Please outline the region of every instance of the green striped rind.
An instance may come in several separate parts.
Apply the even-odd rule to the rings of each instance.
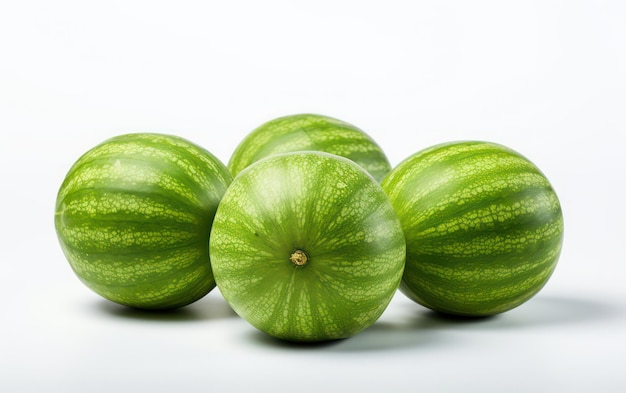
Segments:
[[[70,169],[58,193],[56,206],[55,225],[62,248],[74,272],[91,290],[112,301],[137,308],[158,309],[179,307],[191,303],[208,293],[215,285],[208,254],[208,240],[211,224],[219,202],[232,179],[226,167],[206,150],[179,137],[159,134],[138,133],[121,135],[108,140],[88,151]]]
[[[561,249],[563,229],[563,220],[559,200],[549,182],[536,166],[519,154],[501,145],[483,142],[456,142],[435,146],[417,153],[400,164],[384,179],[382,186],[388,194],[402,223],[407,243],[407,262],[400,290],[415,301],[434,310],[457,315],[479,316],[500,313],[518,306],[536,294],[545,284],[555,268]]]
[[[236,148],[228,164],[229,169],[234,176],[254,162],[271,155],[290,152],[303,151],[321,151],[348,158],[362,167],[379,182],[391,170],[390,165],[382,149],[365,132],[350,124],[334,118],[313,114],[297,114],[278,118],[265,123],[250,133]]]
[[[401,225],[386,195],[380,186],[359,167],[347,159],[320,152],[302,152],[273,156],[255,163],[237,176],[220,203],[212,229],[210,247],[214,272],[219,290],[237,313],[257,328],[275,337],[295,341],[318,341],[342,338],[353,335],[374,323],[385,309],[398,287],[404,266],[405,244]],[[288,259],[294,250],[304,250],[309,256],[309,263],[299,268]]]

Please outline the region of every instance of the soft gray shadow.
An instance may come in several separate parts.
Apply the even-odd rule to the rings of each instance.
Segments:
[[[334,346],[338,345],[347,339],[334,340],[315,342],[301,342],[289,341],[277,338],[251,327],[250,331],[246,338],[253,343],[271,348],[275,348],[287,350],[297,350],[295,351],[309,350],[313,351],[318,350],[325,350]]]
[[[420,321],[416,318],[415,320],[401,321],[379,321],[370,327],[356,335],[345,340],[331,349],[336,352],[367,352],[386,351],[403,350],[413,348],[421,348],[425,349],[430,347],[450,344],[453,340],[449,340],[446,342],[445,338],[435,331],[422,331],[420,328]]]
[[[519,307],[497,316],[489,327],[516,329],[568,325],[590,323],[600,323],[620,316],[626,310],[612,303],[602,302],[595,299],[546,295],[534,297]]]
[[[248,337],[256,343],[275,348],[299,350],[316,350],[329,352],[368,352],[404,350],[418,348],[425,349],[459,344],[459,334],[451,334],[455,332],[490,331],[494,330],[509,331],[519,330],[527,331],[531,329],[572,324],[600,323],[609,319],[619,317],[624,310],[612,305],[588,299],[550,296],[542,296],[531,299],[525,304],[505,313],[488,317],[460,317],[434,312],[416,304],[408,303],[401,305],[400,312],[396,312],[393,318],[383,318],[367,329],[350,338],[318,343],[294,343],[276,339],[255,329]]]
[[[170,310],[143,310],[120,305],[104,299],[98,299],[96,306],[97,311],[121,318],[150,321],[183,322],[204,321],[238,317],[237,315],[223,298],[219,296],[209,294],[204,298],[184,307]]]
[[[255,344],[282,350],[337,352],[375,351],[401,349],[416,347],[424,347],[443,344],[436,331],[423,331],[420,327],[423,321],[416,312],[406,318],[393,320],[380,320],[365,330],[351,337],[335,340],[316,342],[294,342],[278,339],[253,328],[246,338]]]
[[[575,324],[601,322],[618,316],[624,311],[612,304],[600,302],[596,300],[584,298],[549,296],[539,296],[531,299],[521,306],[503,313],[487,317],[465,317],[443,314],[426,309],[416,304],[404,304],[406,314],[412,308],[419,321],[419,330],[440,330],[444,329],[467,330],[521,329],[523,329]]]

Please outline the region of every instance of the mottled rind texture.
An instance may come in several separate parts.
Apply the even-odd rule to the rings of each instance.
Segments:
[[[109,300],[135,308],[160,309],[180,307],[201,298],[215,286],[208,253],[209,231],[219,202],[232,179],[226,167],[206,150],[179,137],[159,134],[138,133],[117,136],[102,143],[84,154],[70,169],[58,193],[56,206],[55,225],[62,248],[74,272],[88,287]]]
[[[349,337],[371,325],[379,318],[398,288],[404,266],[405,244],[400,222],[382,188],[358,166],[347,159],[320,152],[303,152],[272,156],[252,165],[238,175],[226,193],[218,209],[212,230],[210,248],[215,277],[221,293],[237,313],[257,328],[275,337],[295,341],[321,341]],[[299,267],[289,259],[296,250],[305,251],[308,263]]]
[[[555,268],[561,249],[563,233],[563,219],[560,203],[550,183],[534,164],[519,154],[501,145],[483,142],[456,142],[435,146],[415,154],[396,167],[381,184],[389,196],[402,223],[407,243],[407,261],[400,290],[415,301],[434,310],[451,314],[471,316],[485,316],[507,311],[523,303],[537,293],[545,284]]]
[[[250,133],[236,148],[228,164],[229,169],[234,177],[251,164],[263,158],[276,154],[300,151],[321,151],[348,158],[362,167],[379,182],[392,169],[384,153],[371,137],[355,126],[334,118],[313,114],[298,114],[278,118],[265,123]]]

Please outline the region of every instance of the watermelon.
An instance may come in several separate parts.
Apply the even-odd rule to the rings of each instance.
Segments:
[[[466,141],[440,144],[418,152],[405,160],[392,170],[382,183],[402,223],[407,243],[407,259],[400,290],[414,301],[433,310],[448,314],[468,316],[484,316],[502,313],[522,304],[536,294],[545,285],[555,268],[561,251],[563,232],[563,218],[559,199],[545,175],[525,157],[507,147],[493,143],[478,141]]]
[[[389,162],[383,151],[370,136],[360,129],[353,125],[331,117],[314,114],[297,114],[274,119],[263,124],[246,136],[236,148],[228,164],[229,169],[234,177],[245,168],[260,159],[276,154],[299,151],[319,151],[341,156],[352,160],[363,168],[379,182],[391,169]]]
[[[381,186],[360,167],[348,159],[321,152],[296,152],[270,156],[253,164],[236,176],[219,205],[211,231],[210,250],[215,278],[220,292],[235,311],[253,326],[271,336],[290,341],[324,341],[349,337],[372,325],[381,315],[397,290],[402,274],[406,249],[400,221]]]
[[[58,192],[56,204],[55,226],[62,249],[71,267],[81,281],[99,295],[114,302],[136,308],[147,309],[166,309],[180,307],[198,300],[215,287],[208,251],[210,229],[218,204],[232,179],[225,165],[206,150],[182,138],[169,135],[146,133],[137,133],[116,136],[91,149],[76,161],[67,174]]]

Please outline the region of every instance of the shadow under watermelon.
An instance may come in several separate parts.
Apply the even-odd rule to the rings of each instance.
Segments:
[[[96,305],[96,309],[100,312],[120,318],[150,321],[173,322],[183,322],[206,321],[230,318],[238,318],[237,315],[219,293],[215,294],[212,292],[203,298],[191,304],[180,308],[168,310],[143,310],[120,305],[104,299],[99,299]]]

